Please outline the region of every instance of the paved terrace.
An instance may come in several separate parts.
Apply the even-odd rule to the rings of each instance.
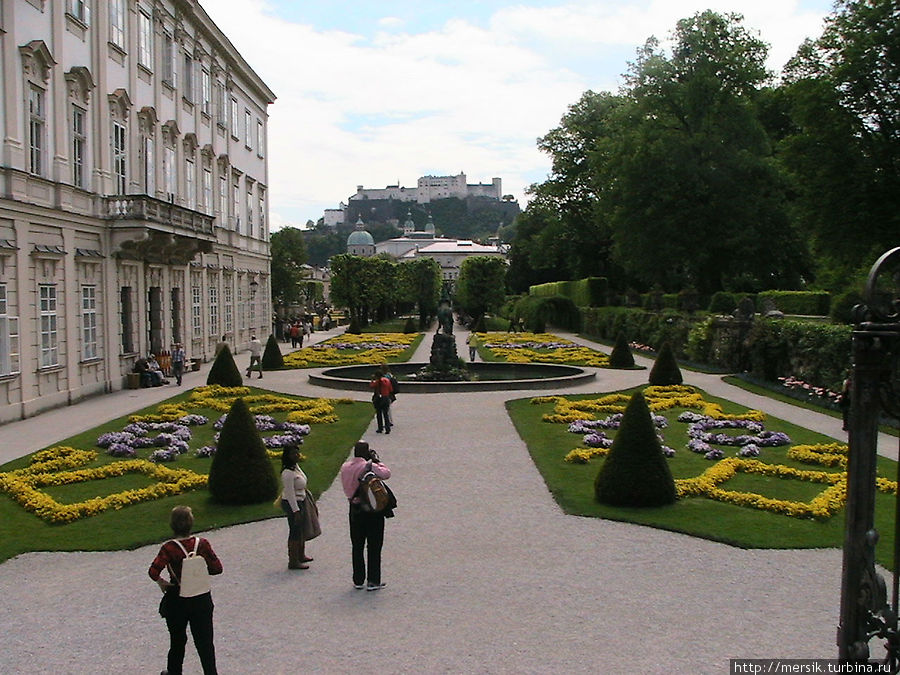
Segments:
[[[390,482],[400,501],[396,518],[387,522],[383,569],[387,588],[375,594],[354,590],[351,583],[346,501],[335,483],[319,501],[323,535],[307,546],[315,561],[307,571],[286,570],[286,525],[281,518],[206,533],[224,563],[225,573],[213,579],[217,654],[221,673],[351,673],[370,666],[388,673],[728,673],[728,658],[834,658],[841,561],[840,550],[745,550],[648,527],[564,515],[551,497],[505,411],[503,401],[533,395],[527,391],[399,395],[393,411],[396,426],[390,436],[375,435],[373,422],[366,437],[395,472]],[[30,553],[0,564],[0,670],[4,673],[157,673],[164,666],[168,635],[156,609],[160,592],[145,574],[156,545],[116,553]],[[7,461],[174,394],[174,386],[113,393],[0,428],[0,461]],[[748,393],[720,382],[720,377],[684,371],[686,380],[710,392],[842,439],[839,420]],[[369,397],[361,392],[337,392],[308,385],[306,371],[265,373],[265,387],[297,395]],[[561,393],[605,392],[646,382],[647,371],[597,370],[597,380]],[[185,387],[205,383],[208,365],[185,377]],[[426,362],[432,337],[428,334],[412,360]],[[189,646],[185,673],[200,673],[199,662]],[[897,440],[884,436],[880,446],[896,454]],[[463,331],[456,333],[460,355],[466,354]],[[316,341],[336,333],[314,333]]]

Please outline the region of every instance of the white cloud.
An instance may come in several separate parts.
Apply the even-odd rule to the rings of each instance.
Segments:
[[[420,33],[402,32],[407,26],[397,17],[384,17],[372,38],[280,20],[262,0],[216,0],[207,10],[245,58],[275,92],[279,100],[270,108],[269,149],[271,221],[274,227],[318,219],[325,207],[335,207],[360,185],[379,187],[398,181],[411,186],[420,175],[466,172],[471,182],[501,176],[504,191],[523,199],[526,185],[547,175],[550,161],[535,148],[535,140],[558,124],[560,118],[585,89],[615,89],[617,75],[626,69],[620,55],[612,63],[595,56],[605,50],[632,51],[652,34],[665,38],[677,20],[707,7],[692,0],[655,0],[651,2],[574,2],[547,7],[516,5],[497,11],[485,28],[462,19],[452,19],[436,30]],[[761,29],[763,39],[773,44],[773,67],[780,67],[805,37],[819,34],[821,14],[799,12],[796,0],[731,0],[717,4],[717,11],[743,11],[748,27]]]

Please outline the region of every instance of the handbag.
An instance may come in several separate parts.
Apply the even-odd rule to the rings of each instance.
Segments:
[[[159,604],[159,608],[158,610],[161,617],[168,618],[172,613],[173,607],[177,593],[174,587],[171,587],[164,592]]]
[[[321,528],[319,518],[318,509],[312,494],[307,489],[302,512],[302,528],[304,540],[310,540],[318,537],[321,533]]]

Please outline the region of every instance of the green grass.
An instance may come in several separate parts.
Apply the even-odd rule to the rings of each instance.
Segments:
[[[562,509],[568,514],[630,522],[680,532],[745,548],[840,548],[843,542],[844,521],[843,510],[826,521],[801,519],[698,497],[681,498],[672,506],[648,508],[623,508],[604,505],[594,501],[593,483],[604,459],[595,458],[585,465],[567,463],[562,459],[569,451],[581,445],[581,436],[567,431],[567,425],[542,422],[541,416],[552,411],[553,403],[534,405],[526,398],[506,402],[507,409],[518,432],[523,439],[548,488]],[[721,487],[730,490],[756,492],[774,498],[807,502],[824,489],[825,485],[739,473]],[[687,425],[675,420],[683,409],[677,408],[665,413],[670,425],[662,431],[666,444],[676,450],[676,455],[668,461],[675,478],[695,477],[712,465],[711,461],[687,450]],[[895,496],[878,493],[876,497],[876,527],[881,535],[876,552],[878,563],[890,566],[893,554]],[[765,423],[766,429],[788,433],[794,445],[835,442],[831,438],[770,416]],[[760,459],[773,464],[783,464],[806,470],[829,470],[817,465],[808,465],[787,459],[786,447],[763,448]],[[897,463],[879,456],[878,474],[896,481]],[[729,401],[704,395],[706,400],[719,403],[728,414],[746,410]],[[726,457],[736,454],[736,448],[723,448]],[[595,395],[566,397],[572,399],[595,398]],[[615,431],[606,431],[613,438]]]
[[[0,562],[27,551],[98,551],[131,549],[170,537],[168,522],[170,510],[180,504],[191,505],[195,516],[195,530],[201,531],[280,516],[280,511],[271,503],[243,506],[224,506],[211,501],[207,490],[203,489],[102,513],[66,524],[50,524],[25,510],[5,494],[0,493]],[[371,420],[374,411],[369,403],[355,402],[335,405],[339,420],[332,424],[313,424],[300,450],[308,458],[301,464],[309,479],[310,490],[317,496],[330,486],[354,442],[359,439]],[[147,485],[149,479],[138,473],[120,477],[50,488],[45,490],[59,501],[70,503]],[[96,450],[101,454],[91,466],[99,466],[116,460],[93,444],[101,433],[120,430],[127,424],[130,414],[54,444]],[[206,415],[211,421],[206,425],[192,428],[191,451],[211,442],[215,430],[211,427],[221,412],[200,408],[189,412]],[[167,466],[208,473],[211,460],[196,458],[190,452]],[[29,465],[29,456],[2,465],[0,472]],[[171,402],[185,400],[189,391],[164,401]],[[155,404],[134,414],[146,414],[156,410]],[[138,450],[138,456],[146,458],[153,449]],[[280,474],[280,460],[273,459],[273,467]],[[283,421],[286,413],[272,413],[273,417]],[[251,393],[274,393],[254,388]]]

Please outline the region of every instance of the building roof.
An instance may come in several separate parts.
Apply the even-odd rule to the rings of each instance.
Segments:
[[[355,230],[348,235],[347,244],[348,246],[353,245],[375,245],[374,239],[370,233],[364,230]]]

